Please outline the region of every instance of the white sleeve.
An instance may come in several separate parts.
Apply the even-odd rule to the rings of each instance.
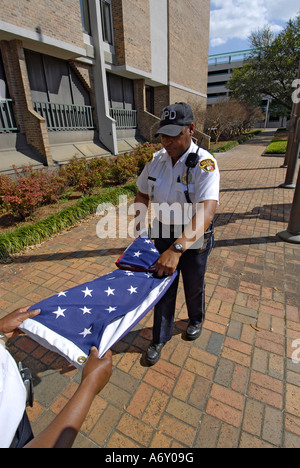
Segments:
[[[9,448],[13,440],[26,408],[26,390],[15,362],[13,358],[4,347],[0,344],[0,448]]]
[[[219,202],[219,198],[220,176],[219,171],[215,171],[210,173],[205,173],[201,174],[199,181],[196,185],[196,190],[195,197],[197,203],[207,200],[215,200]]]
[[[148,163],[144,168],[142,172],[138,178],[137,182],[137,186],[140,192],[145,193],[143,194],[148,194],[148,175],[149,177],[148,167],[150,163]]]

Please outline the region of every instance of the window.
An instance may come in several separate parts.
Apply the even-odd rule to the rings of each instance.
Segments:
[[[4,67],[2,59],[1,52],[0,50],[0,133],[14,132],[18,130],[15,120],[14,116],[13,103],[12,99],[10,99]]]
[[[88,0],[80,0],[81,13],[83,30],[85,33],[91,35],[90,16],[89,9]]]
[[[25,50],[25,55],[32,96],[33,101],[69,104],[82,105],[91,105],[89,94],[72,69],[67,61],[27,50]]]
[[[89,93],[79,79],[67,61],[46,55],[43,55],[29,50],[25,50],[25,56],[34,110],[44,117],[49,131],[88,130],[92,130],[95,128],[93,120],[92,108]]]
[[[109,99],[111,108],[120,109],[133,110],[135,109],[134,100],[134,92],[133,81],[127,78],[123,77],[109,73],[107,75],[108,89]]]
[[[4,67],[2,60],[1,51],[0,54],[0,100],[9,98],[5,74]]]
[[[104,0],[101,0],[101,7],[102,23],[103,37],[103,41],[111,45],[113,44],[112,24],[111,15],[111,5],[108,1]]]
[[[146,111],[154,115],[154,87],[148,86],[146,86]]]

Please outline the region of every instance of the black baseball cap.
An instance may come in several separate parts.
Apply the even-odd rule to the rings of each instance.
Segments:
[[[155,138],[160,134],[171,136],[178,136],[184,127],[189,125],[194,121],[193,113],[191,107],[187,104],[182,102],[180,103],[176,103],[168,106],[163,109],[162,114],[159,130],[155,133]]]

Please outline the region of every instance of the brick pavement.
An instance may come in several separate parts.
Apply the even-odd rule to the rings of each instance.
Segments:
[[[282,158],[261,156],[272,135],[268,131],[249,142],[217,157],[221,171],[221,200],[216,220],[216,245],[209,259],[207,275],[207,316],[202,335],[196,342],[185,342],[184,334],[187,324],[183,289],[181,283],[177,301],[176,324],[173,337],[163,350],[161,360],[151,368],[144,365],[143,355],[151,339],[152,313],[148,314],[113,350],[113,374],[108,386],[96,397],[74,447],[138,448],[265,447],[300,447],[300,364],[292,363],[292,354],[300,358],[300,332],[300,246],[285,243],[275,236],[277,232],[286,229],[294,191],[277,188],[285,179],[285,170],[281,168]],[[0,265],[0,309],[7,312],[21,306],[32,304],[61,290],[77,285],[113,270],[115,261],[131,240],[124,238],[112,242],[96,238],[96,219],[92,218],[72,229],[15,258],[12,264]],[[39,433],[60,411],[74,392],[80,381],[80,373],[59,356],[43,348],[27,337],[20,337],[11,344],[10,352],[32,369],[35,380],[35,403],[29,414],[35,434]]]

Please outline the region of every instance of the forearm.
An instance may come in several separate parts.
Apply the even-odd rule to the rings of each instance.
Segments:
[[[61,412],[49,426],[39,435],[24,448],[69,448],[71,447],[86,417],[95,396],[95,392],[90,387],[88,383],[83,382],[78,389],[72,398]]]
[[[216,208],[217,202],[209,200],[200,205],[197,212],[193,217],[189,224],[185,228],[181,236],[174,242],[180,243],[183,247],[184,251],[192,247],[204,234],[209,227],[215,215]]]
[[[174,243],[178,243],[182,245],[184,251],[192,248],[196,241],[202,237],[213,219],[215,211],[218,202],[212,201],[208,201],[203,204],[204,211],[202,216],[200,216],[200,222],[196,217],[196,213],[181,235]],[[175,247],[172,244],[171,247],[164,252],[162,254],[156,264],[156,270],[159,276],[162,276],[163,274],[172,275],[176,269],[180,260],[181,252],[176,251]]]

